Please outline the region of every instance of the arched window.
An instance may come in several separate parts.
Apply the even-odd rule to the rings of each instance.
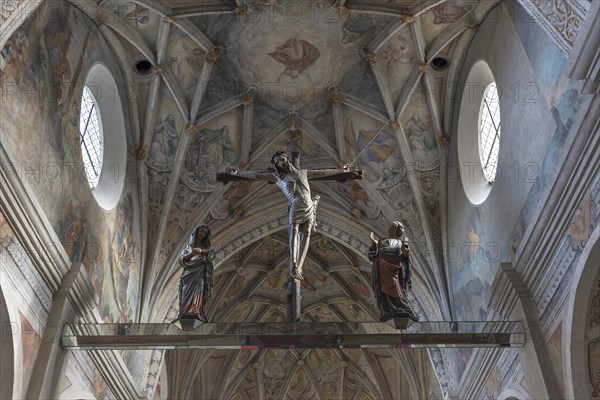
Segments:
[[[501,133],[499,98],[495,82],[491,82],[486,88],[481,102],[479,114],[479,152],[481,164],[485,178],[488,182],[493,183],[496,174],[500,141],[500,131]]]
[[[80,124],[80,137],[82,158],[89,184],[93,195],[100,207],[107,211],[113,209],[119,200],[124,184],[127,161],[126,129],[123,105],[121,102],[119,86],[108,68],[103,63],[95,63],[88,72],[86,77],[81,101]]]
[[[500,100],[494,77],[488,64],[483,60],[479,60],[472,67],[467,77],[461,101],[458,125],[458,151],[461,179],[465,193],[470,202],[476,205],[483,203],[491,191],[497,171],[499,159],[501,126],[500,121]]]
[[[100,111],[94,95],[88,86],[84,86],[81,102],[81,108],[79,129],[81,146],[82,157],[88,182],[91,188],[95,188],[99,182],[103,161],[104,141]]]

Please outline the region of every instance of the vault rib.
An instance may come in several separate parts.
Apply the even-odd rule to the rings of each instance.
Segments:
[[[386,382],[384,373],[381,367],[377,361],[373,353],[365,350],[362,350],[364,356],[369,366],[373,372],[379,388],[381,389],[383,397],[381,398],[389,399],[393,398],[388,384]],[[422,397],[425,399],[427,397]]]
[[[242,367],[230,382],[241,382],[251,368],[254,368],[255,363],[262,357],[264,350],[260,349],[256,354],[251,357],[243,368]],[[232,385],[228,388],[224,387],[227,382],[227,379],[225,379],[222,385],[217,392],[218,396],[216,397],[220,399],[229,399],[231,396],[231,392],[237,388],[237,386]],[[235,359],[229,365],[224,376],[228,377],[235,363]],[[257,384],[258,387],[258,381]]]
[[[242,141],[239,160],[242,164],[249,162],[250,151],[252,143],[252,133],[254,113],[254,100],[256,93],[256,88],[252,87],[247,91],[247,97],[243,101],[244,108],[243,109],[242,134]]]
[[[378,62],[376,53],[370,49],[367,51],[369,52],[364,55],[366,59],[370,66],[375,78],[380,94],[382,100],[383,100],[387,115],[388,118],[386,122],[391,121],[395,115],[393,102],[391,96],[391,92],[387,80],[383,74],[380,67]]]
[[[341,95],[343,104],[353,108],[381,122],[388,123],[388,118],[384,111],[358,98],[346,93],[342,92],[337,92]]]
[[[431,228],[429,224],[422,196],[415,173],[412,155],[406,136],[400,123],[394,120],[394,124],[390,124],[390,128],[394,130],[395,134],[402,158],[405,162],[407,171],[407,179],[413,192],[420,223],[424,232],[428,248],[433,250],[435,247]],[[382,73],[377,66],[377,57],[372,51],[366,57],[374,72],[377,83],[380,89],[382,98],[386,104],[391,103],[390,92]],[[440,263],[435,255],[435,252],[428,252],[430,256],[428,260],[432,268],[436,282],[438,287],[445,288],[443,281],[440,277]],[[397,111],[387,106],[389,120],[396,118]],[[413,46],[419,50],[419,41],[413,38]],[[408,104],[412,96],[407,96],[404,104]],[[412,24],[416,23],[414,19],[410,23]],[[418,71],[423,73],[423,67]],[[444,309],[447,315],[448,309]],[[415,90],[411,90],[411,95]],[[444,302],[445,306],[448,303]]]
[[[174,25],[189,36],[203,51],[208,52],[212,49],[216,47],[201,30],[188,19],[186,18],[175,18],[172,23]]]
[[[148,186],[149,182],[145,160],[148,155],[148,150],[151,146],[155,126],[160,104],[160,97],[162,79],[159,74],[155,74],[150,85],[146,107],[144,126],[144,131],[141,141],[141,149],[145,155],[139,164],[140,170],[140,175],[143,180],[143,199],[145,203],[140,209],[144,219],[140,225],[143,241],[141,256],[141,298],[144,299],[149,295],[146,292],[152,283],[151,280],[154,273],[154,268],[153,264],[147,262],[149,234],[148,219],[148,207],[146,206],[149,202]],[[164,56],[169,34],[169,29],[165,25],[161,23],[157,35],[157,53]],[[145,301],[140,301],[140,315],[144,315],[145,311],[144,309]],[[158,63],[164,62],[162,58],[157,58]]]
[[[440,252],[442,258],[439,262],[441,273],[439,279],[439,286],[443,290],[442,295],[445,303],[445,307],[449,318],[453,320],[452,304],[450,300],[449,287],[450,278],[449,275],[447,239],[447,211],[446,207],[447,201],[446,185],[448,153],[447,152],[447,146],[441,146],[441,139],[447,136],[443,132],[438,103],[436,96],[436,89],[430,71],[430,67],[426,64],[431,61],[426,58],[426,53],[424,35],[420,19],[411,24],[411,36],[418,49],[419,58],[425,72],[422,80],[426,96],[429,113],[430,113],[437,146],[440,157],[439,178],[439,194],[440,228],[441,232],[442,248]]]
[[[296,117],[302,122],[301,126],[301,130],[310,138],[316,143],[319,143],[319,146],[331,157],[335,160],[337,160],[337,151],[332,143],[324,137],[315,127],[306,120],[300,117]]]
[[[418,88],[418,84],[421,79],[421,74],[420,69],[418,64],[415,64],[409,76],[400,91],[396,104],[395,119],[398,121],[408,103],[408,101],[414,94]]]
[[[114,30],[132,44],[145,57],[153,64],[156,64],[156,59],[154,51],[140,34],[133,28],[123,21],[123,19],[110,10],[105,7],[99,6],[84,0],[70,0],[68,1],[78,8],[98,25],[105,25]]]
[[[249,158],[249,165],[255,162],[258,157],[264,152],[265,152],[269,145],[272,144],[275,139],[288,127],[289,117],[287,117],[282,120],[273,128],[257,143],[251,148]]]
[[[401,367],[405,372],[404,376],[407,378],[409,386],[413,393],[419,393],[420,386],[418,382],[415,377],[419,376],[418,375],[418,371],[412,356],[412,354],[402,350],[390,349],[389,352],[394,359]]]
[[[353,1],[346,6],[351,12],[361,12],[388,15],[398,16],[411,15],[416,16],[421,14],[433,7],[446,1],[447,0],[424,0],[416,5],[411,7],[405,6],[397,6],[375,3],[363,0],[361,1]]]
[[[470,10],[453,23],[432,41],[425,51],[427,60],[431,60],[434,58],[459,35],[469,28],[469,24],[472,24],[474,20],[474,11]]]
[[[201,113],[197,113],[195,117],[195,123],[197,126],[201,126],[213,119],[242,105],[243,102],[240,96],[234,96],[222,102],[208,108],[204,109]]]
[[[344,163],[348,161],[345,139],[342,106],[342,98],[334,89],[334,93],[331,97],[332,103],[332,110],[334,122],[334,127],[336,142],[338,161]]]

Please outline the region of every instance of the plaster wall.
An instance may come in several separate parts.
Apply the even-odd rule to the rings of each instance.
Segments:
[[[99,312],[102,319],[124,322],[136,319],[139,278],[139,225],[137,221],[137,189],[133,182],[126,186],[117,205],[112,210],[104,211],[96,202],[89,187],[83,170],[79,136],[80,99],[87,73],[95,63],[101,62],[109,69],[116,81],[116,87],[103,87],[96,82],[88,82],[89,86],[96,97],[122,104],[126,121],[128,116],[123,79],[118,63],[97,27],[79,10],[64,3],[49,2],[30,18],[9,40],[3,54],[5,66],[0,73],[0,86],[2,93],[0,139],[14,160],[12,164],[3,166],[28,184],[72,261],[83,262],[98,294],[101,298]],[[104,166],[102,173],[118,175],[127,173],[127,165],[119,164]],[[106,124],[115,115],[103,115]],[[131,132],[121,132],[129,138]],[[121,270],[121,277],[113,269]]]
[[[488,63],[496,80],[500,95],[501,137],[497,176],[487,199],[478,206],[473,206],[465,195],[461,179],[468,179],[469,163],[478,160],[458,160],[457,140],[453,140],[450,152],[450,169],[462,171],[462,178],[455,174],[449,174],[452,179],[448,183],[449,226],[448,231],[451,274],[451,292],[456,319],[480,319],[488,315],[485,306],[489,289],[500,263],[511,259],[511,247],[519,245],[520,235],[529,221],[530,215],[536,204],[533,196],[542,191],[554,169],[556,161],[548,160],[550,152],[560,148],[554,144],[558,132],[564,136],[564,124],[555,106],[547,102],[545,93],[557,76],[556,69],[562,61],[550,61],[548,66],[539,61],[539,50],[531,44],[540,34],[539,29],[516,3],[506,3],[491,11],[479,28],[468,50],[458,86],[466,89],[462,96],[469,96],[469,90],[477,90],[477,82],[467,82],[466,77],[472,65],[481,58]],[[547,54],[552,57],[560,55],[547,40]],[[458,107],[453,121],[455,128],[461,111]],[[471,140],[477,141],[475,130]]]
[[[480,206],[473,206],[465,195],[462,180],[448,182],[449,236],[450,250],[461,248],[462,252],[451,252],[451,292],[455,319],[508,318],[487,307],[491,286],[501,261],[513,261],[515,249],[524,247],[529,227],[541,216],[540,211],[549,194],[565,184],[558,175],[564,159],[576,158],[581,155],[566,153],[577,134],[590,100],[581,94],[581,82],[567,80],[566,58],[541,26],[516,2],[504,2],[488,15],[476,34],[467,52],[458,87],[472,87],[475,83],[466,81],[470,66],[482,58],[490,65],[500,91],[500,106],[502,126],[498,174],[487,199]],[[572,220],[563,226],[554,226],[562,233],[550,248],[552,252],[544,261],[533,266],[539,282],[529,282],[531,294],[540,314],[540,321],[554,369],[546,373],[557,375],[559,389],[563,391],[570,378],[563,354],[568,337],[563,335],[564,317],[570,312],[565,305],[572,274],[582,248],[597,221],[597,176],[580,193],[564,195],[557,211],[560,215],[577,203]],[[497,398],[501,391],[521,384],[526,391],[531,389],[527,376],[523,377],[520,357],[516,357],[511,368],[491,373],[474,392],[485,398]],[[453,140],[449,157],[451,167],[466,168],[458,158],[457,141]],[[511,365],[512,357],[504,351],[497,363]],[[457,107],[454,117],[455,137],[460,111]],[[574,226],[578,220],[585,228],[579,229]],[[536,247],[540,243],[528,243]]]
[[[112,210],[103,210],[95,200],[83,170],[79,134],[80,101],[86,76],[94,64],[101,63],[108,68],[117,83],[112,87],[102,87],[94,82],[88,83],[95,96],[122,107],[126,123],[124,132],[117,133],[127,139],[128,154],[132,153],[130,120],[124,80],[119,63],[98,27],[81,11],[67,2],[45,1],[3,46],[0,76],[0,141],[13,161],[0,166],[8,174],[17,175],[28,187],[60,240],[56,245],[63,247],[73,263],[81,261],[100,299],[99,307],[86,317],[99,322],[137,322],[139,317],[140,267],[140,237],[137,180],[129,179]],[[130,177],[137,175],[130,162],[104,166],[103,173]],[[23,303],[37,309],[35,304],[46,300],[25,287],[24,293],[31,297]],[[123,358],[131,370],[144,369],[138,359],[123,352]],[[45,321],[39,318],[29,322],[33,327]],[[106,122],[115,115],[102,115]],[[9,222],[12,215],[5,215]]]

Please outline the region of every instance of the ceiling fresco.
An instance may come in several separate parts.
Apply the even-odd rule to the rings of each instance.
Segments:
[[[129,91],[135,154],[138,167],[141,216],[140,320],[162,322],[177,303],[178,257],[195,225],[207,224],[212,231],[216,256],[216,286],[209,310],[210,321],[285,321],[287,244],[285,200],[277,186],[256,182],[216,183],[216,174],[230,167],[257,170],[269,169],[271,153],[280,149],[300,153],[302,168],[337,168],[347,164],[364,170],[364,180],[343,182],[328,181],[311,184],[313,193],[321,195],[317,232],[313,235],[303,285],[304,318],[308,321],[377,321],[377,313],[370,283],[370,266],[366,257],[371,231],[383,237],[391,220],[401,220],[412,245],[416,286],[412,299],[421,319],[450,319],[446,263],[442,248],[445,225],[445,159],[452,104],[447,100],[446,86],[455,80],[458,69],[434,70],[430,63],[437,56],[444,56],[449,66],[460,62],[469,42],[460,38],[470,35],[483,6],[476,0],[370,1],[311,0],[219,1],[175,0],[101,1],[69,0],[96,22],[119,58]],[[394,384],[377,377],[379,370],[398,364],[397,356],[388,353],[376,355],[365,352],[285,352],[267,351],[212,355],[211,365],[222,364],[230,373],[198,372],[198,379],[218,382],[210,396],[240,399],[261,398],[339,398],[374,399],[394,393]],[[219,381],[235,375],[233,382]],[[418,393],[414,384],[408,392]]]

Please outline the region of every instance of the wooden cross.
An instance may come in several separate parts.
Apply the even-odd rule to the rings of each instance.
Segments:
[[[272,157],[271,162],[276,168],[265,171],[243,171],[236,169],[231,169],[224,173],[217,173],[217,181],[225,184],[232,181],[247,180],[266,181],[270,183],[276,183],[282,190],[288,200],[288,233],[289,237],[288,258],[288,294],[287,298],[288,322],[300,322],[301,312],[301,292],[302,268],[309,246],[311,233],[315,226],[316,212],[319,196],[311,197],[309,180],[330,180],[343,181],[363,178],[363,171],[348,167],[341,169],[319,169],[309,170],[299,168],[299,153],[293,153],[291,159],[285,151],[278,151]]]

